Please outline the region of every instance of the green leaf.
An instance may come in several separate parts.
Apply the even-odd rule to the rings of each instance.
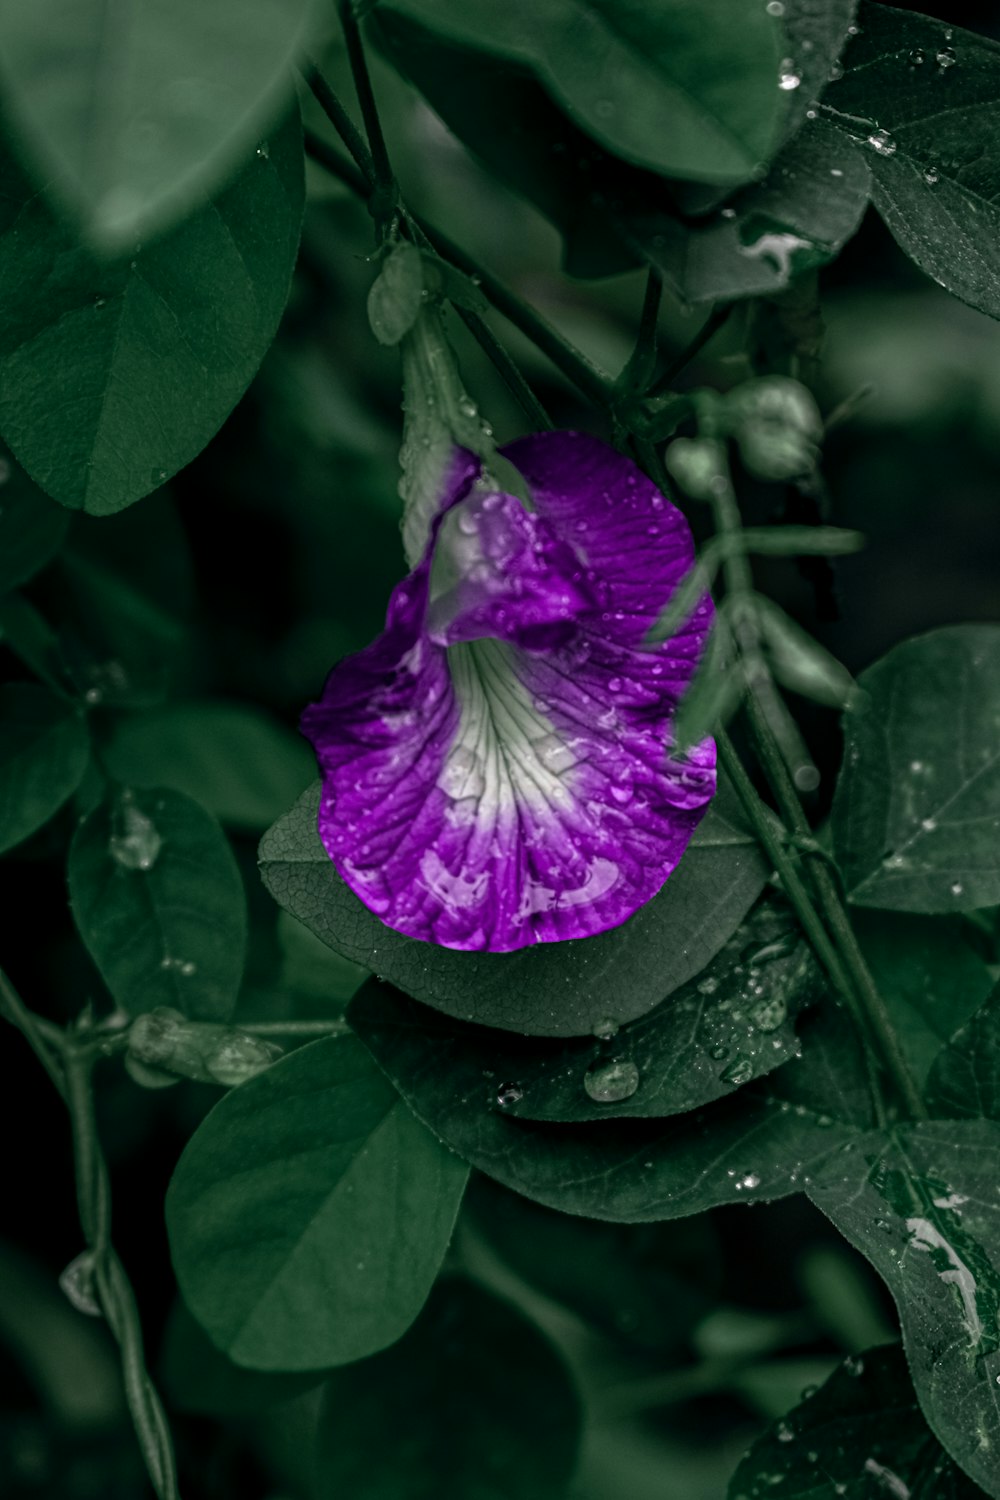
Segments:
[[[709,13],[677,0],[651,6],[641,0],[434,0],[388,0],[378,10],[406,15],[448,40],[529,68],[559,103],[604,147],[630,162],[664,174],[710,182],[733,183],[747,180],[771,151],[782,112],[782,92],[777,84],[783,43],[780,27],[764,5],[749,7],[741,0],[717,0]]]
[[[1000,1474],[995,1457],[1000,1439],[1000,1407],[997,1400],[1000,1359],[1000,1211],[996,1179],[1000,1126],[984,1119],[903,1124],[867,1134],[848,1144],[824,1168],[808,1195],[884,1278],[896,1303],[915,1389],[926,1420],[951,1457],[992,1497],[1000,1496]]]
[[[214,1346],[179,1298],[167,1320],[160,1362],[159,1378],[172,1406],[178,1410],[225,1418],[253,1416],[279,1402],[290,1400],[315,1387],[322,1378],[322,1374],[272,1374],[246,1369],[233,1363]]]
[[[688,1357],[690,1333],[712,1309],[722,1278],[721,1247],[714,1227],[707,1216],[672,1222],[668,1226],[603,1223],[549,1210],[478,1175],[471,1181],[462,1221],[487,1243],[517,1275],[618,1342]]]
[[[782,23],[786,38],[788,57],[782,61],[782,73],[787,81],[790,76],[800,79],[798,87],[786,89],[787,108],[784,122],[785,138],[789,139],[810,117],[831,79],[839,70],[839,59],[851,35],[859,0],[784,0]]]
[[[120,251],[178,222],[207,194],[213,193],[287,105],[291,91],[289,71],[305,40],[316,7],[308,0],[247,0],[240,4],[176,0],[168,6],[148,6],[131,0],[110,10],[104,0],[40,0],[34,5],[5,7],[0,15],[0,69],[5,105],[18,129],[19,146],[34,174],[52,180],[51,191],[80,221],[89,238],[104,251]]]
[[[36,482],[63,505],[104,516],[115,513],[163,483],[202,449],[243,393],[272,340],[288,294],[297,248],[304,193],[300,123],[296,114],[285,121],[227,188],[169,235],[112,262],[100,261],[73,239],[6,151],[0,154],[0,277],[7,291],[0,318],[0,430],[16,457]]]
[[[683,1113],[723,1097],[799,1055],[800,1046],[793,1022],[801,1010],[817,1000],[824,983],[810,950],[799,939],[789,912],[764,904],[747,919],[704,972],[642,1018],[620,1028],[612,1015],[595,1025],[595,1037],[559,1043],[529,1038],[461,1022],[452,1025],[450,1047],[442,1053],[442,1068],[455,1055],[464,1074],[484,1077],[484,1099],[504,1092],[506,1115],[530,1120],[580,1122],[622,1117],[653,1118]]]
[[[223,1021],[231,1014],[242,977],[247,937],[246,905],[241,879],[230,849],[215,820],[189,798],[166,788],[138,791],[115,786],[78,828],[70,850],[68,876],[72,912],[78,930],[118,1006],[133,1016],[165,1005],[198,1020]]]
[[[199,1128],[182,1155],[167,1195],[167,1221],[174,1265],[185,1301],[216,1346],[236,1364],[267,1371],[301,1371],[324,1368],[362,1358],[395,1341],[411,1323],[427,1296],[445,1253],[467,1178],[467,1169],[417,1122],[356,1040],[338,1037],[304,1047],[222,1099]]]
[[[869,700],[845,719],[845,756],[832,807],[832,836],[850,900],[858,905],[914,912],[968,910],[1000,902],[1000,751],[997,747],[997,724],[1000,719],[1000,625],[964,625],[943,628],[900,644],[858,678]]]
[[[768,871],[730,789],[722,787],[697,832],[691,848],[659,894],[623,926],[592,938],[537,946],[511,954],[463,953],[408,939],[384,926],[342,882],[320,841],[316,827],[319,787],[311,789],[265,836],[260,847],[261,873],[274,898],[335,950],[449,1014],[505,1029],[557,1036],[586,1034],[609,1013],[622,1023],[641,1015],[702,969],[732,933],[763,886]]]
[[[314,760],[301,737],[250,705],[220,701],[179,703],[118,721],[104,757],[108,768],[115,777],[134,786],[166,785],[190,795],[223,823],[258,832],[269,825],[312,780]]]
[[[775,677],[785,687],[821,704],[842,709],[852,706],[857,701],[857,690],[852,676],[838,660],[775,603],[763,595],[754,595],[753,612],[760,630],[765,652]]]
[[[935,1059],[955,1032],[970,1020],[993,988],[990,971],[969,944],[961,917],[939,917],[932,921],[910,914],[856,910],[852,915],[852,924],[917,1082],[923,1084]]]
[[[465,1279],[449,1277],[438,1284],[417,1323],[395,1347],[353,1369],[333,1373],[327,1384],[319,1424],[317,1497],[364,1496],[364,1500],[465,1500],[516,1495],[518,1500],[558,1500],[573,1473],[580,1430],[579,1403],[562,1360],[536,1327],[511,1305]]]
[[[77,707],[36,684],[10,683],[0,686],[0,852],[17,845],[52,818],[80,784],[89,762],[90,745],[85,720]]]
[[[729,1500],[746,1500],[749,1495],[776,1492],[785,1500],[869,1500],[924,1496],[929,1500],[976,1500],[983,1493],[952,1463],[924,1422],[914,1395],[904,1354],[898,1346],[888,1346],[846,1359],[819,1390],[796,1407],[754,1444],[737,1469],[729,1486]]]
[[[927,1104],[934,1114],[949,1118],[983,1118],[1000,1121],[1000,985],[996,985],[983,1004],[964,1025],[957,1029],[948,1046],[939,1053],[931,1070],[927,1086]]]
[[[65,512],[36,487],[19,467],[0,453],[0,585],[0,595],[26,582],[42,569],[58,551],[64,539],[69,519]]]
[[[632,1222],[683,1217],[721,1204],[775,1198],[801,1190],[822,1159],[871,1120],[862,1061],[846,1018],[831,1004],[805,1019],[802,1030],[803,1056],[761,1082],[740,1090],[738,1097],[665,1120],[615,1119],[580,1124],[542,1123],[507,1117],[512,1079],[484,1077],[481,1056],[455,1043],[464,1036],[462,1026],[386,986],[371,984],[356,996],[349,1009],[350,1023],[421,1120],[446,1144],[474,1166],[519,1193],[558,1210],[604,1220]]]
[[[498,179],[545,213],[565,237],[565,265],[570,274],[589,278],[617,273],[636,264],[638,256],[623,243],[607,211],[612,198],[639,205],[652,202],[670,211],[670,198],[663,180],[613,158],[558,107],[530,73],[476,48],[455,45],[404,15],[380,6],[373,17],[373,35],[384,53],[404,76],[410,79],[454,133]]]
[[[872,196],[876,207],[905,253],[926,273],[960,299],[994,317],[1000,317],[1000,208],[997,198],[1000,163],[994,126],[996,106],[1000,100],[1000,44],[994,40],[949,26],[936,19],[864,0],[859,10],[859,34],[846,52],[844,77],[829,88],[822,109],[845,136],[863,149],[872,171]]]
[[[868,202],[870,179],[867,161],[828,123],[809,120],[776,159],[765,179],[744,189],[725,206],[703,221],[685,222],[664,212],[634,211],[623,214],[619,225],[628,244],[664,277],[682,300],[695,303],[770,294],[785,289],[796,275],[831,261],[857,229]]]

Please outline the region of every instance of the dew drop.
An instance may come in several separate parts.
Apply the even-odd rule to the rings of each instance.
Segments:
[[[929,817],[921,820],[921,828],[926,832],[933,832],[937,827],[936,821],[933,817]]]
[[[963,884],[959,881],[955,881],[950,886],[950,891],[953,896],[958,897],[962,895],[964,889]]]
[[[777,1030],[787,1019],[787,1006],[785,1000],[778,996],[761,1001],[754,1005],[750,1013],[751,1019],[758,1030],[767,1033]]]
[[[737,1181],[735,1185],[737,1190],[752,1190],[760,1186],[761,1179],[758,1173],[752,1172],[747,1172],[744,1176]]]
[[[629,1098],[637,1092],[640,1079],[637,1066],[632,1061],[614,1061],[607,1063],[593,1065],[584,1076],[584,1087],[588,1096],[596,1103],[616,1103]]]
[[[728,1083],[736,1087],[742,1086],[750,1081],[753,1076],[753,1064],[748,1058],[738,1058],[720,1074],[720,1081]]]
[[[785,6],[782,0],[767,0],[766,9],[767,14],[779,18],[783,16],[785,12]]]
[[[916,48],[910,52],[908,59],[910,66],[915,67],[923,65],[926,60],[926,53],[921,48]]]
[[[717,978],[711,976],[698,983],[697,987],[698,993],[708,996],[713,994],[719,989],[719,982]]]
[[[497,1091],[496,1102],[502,1108],[506,1108],[521,1101],[524,1096],[524,1091],[518,1084],[511,1082],[501,1083]]]
[[[780,1443],[788,1443],[793,1441],[795,1435],[793,1430],[787,1422],[781,1420],[775,1429],[775,1435]]]
[[[592,1035],[601,1040],[609,1040],[616,1036],[620,1029],[619,1023],[612,1017],[603,1017],[596,1022],[592,1029]]]
[[[151,819],[130,802],[124,802],[120,808],[125,832],[112,834],[108,846],[111,857],[125,869],[147,871],[153,867],[162,847],[162,838]]]
[[[938,52],[936,56],[936,62],[939,68],[943,69],[947,69],[955,65],[957,60],[955,50],[950,47],[943,47]]]
[[[923,176],[925,183],[932,186],[937,184],[939,180],[939,174],[937,170],[933,168],[929,168],[924,171]]]
[[[881,156],[888,157],[894,154],[896,150],[896,144],[889,132],[884,129],[880,128],[873,131],[868,137],[868,144]]]
[[[854,1378],[860,1377],[864,1371],[864,1359],[858,1356],[848,1356],[843,1363],[843,1368],[846,1374]]]
[[[793,91],[801,85],[801,76],[795,69],[794,61],[790,58],[784,58],[782,62],[779,77],[779,88],[783,91]]]

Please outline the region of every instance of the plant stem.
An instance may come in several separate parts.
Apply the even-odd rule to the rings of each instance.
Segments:
[[[810,877],[827,925],[837,942],[859,1004],[862,1009],[884,1065],[912,1119],[927,1119],[927,1111],[895,1032],[890,1016],[855,936],[835,881],[823,859],[815,859],[810,866]],[[782,815],[793,833],[805,837],[811,836],[811,830],[766,717],[751,693],[745,705],[756,753],[772,787]]]
[[[626,394],[644,390],[652,377],[656,359],[657,341],[657,326],[663,287],[662,278],[654,268],[650,267],[647,276],[635,347],[617,382],[619,389]]]
[[[826,969],[835,988],[864,1034],[869,1036],[865,1014],[859,1007],[850,975],[815,907],[811,896],[781,835],[780,825],[757,794],[728,735],[723,731],[716,735],[720,761],[736,792],[758,839],[771,861],[803,929],[817,956]],[[870,1050],[865,1048],[873,1106],[879,1126],[887,1123],[887,1110]]]
[[[365,196],[370,196],[376,185],[377,177],[374,159],[362,135],[332,88],[314,63],[310,63],[304,76],[314,96],[343,142],[359,170],[365,185]]]
[[[681,352],[657,371],[646,394],[653,397],[670,391],[676,378],[701,351],[728,320],[735,308],[735,304],[729,304],[714,308],[697,335]]]
[[[95,1053],[91,1042],[43,1023],[28,1009],[4,972],[0,969],[0,1013],[24,1034],[70,1113],[79,1217],[98,1303],[119,1346],[126,1399],[144,1460],[158,1500],[180,1500],[172,1440],[162,1405],[145,1367],[141,1326],[132,1286],[111,1242],[111,1199],[107,1166],[99,1142],[93,1103],[92,1075]]]
[[[354,13],[352,0],[340,0],[339,14],[346,41],[349,62],[367,136],[373,171],[372,189],[385,195],[387,201],[395,194],[395,184],[365,56],[363,42],[357,18]]]
[[[344,1035],[349,1034],[351,1029],[347,1022],[341,1019],[332,1019],[328,1021],[319,1020],[256,1022],[238,1024],[236,1029],[243,1033],[258,1036],[282,1035],[295,1036],[311,1036]]]
[[[306,154],[343,183],[359,197],[367,197],[368,189],[366,178],[327,141],[311,129],[304,127],[304,141]]]
[[[554,425],[550,417],[514,361],[483,318],[476,313],[461,307],[456,307],[458,314],[494,366],[513,397],[518,403],[534,430],[552,430]]]

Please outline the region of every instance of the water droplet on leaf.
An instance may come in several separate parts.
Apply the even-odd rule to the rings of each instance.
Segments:
[[[508,1082],[501,1084],[497,1091],[496,1102],[502,1108],[506,1108],[519,1102],[524,1098],[524,1090],[515,1083]]]
[[[638,1068],[630,1061],[614,1061],[607,1063],[593,1065],[584,1076],[584,1088],[589,1097],[596,1103],[615,1103],[630,1098],[637,1091],[640,1081]]]
[[[151,819],[144,814],[131,802],[125,800],[119,809],[124,832],[112,834],[109,840],[109,853],[116,862],[127,869],[147,871],[153,867],[162,847],[162,838]]]
[[[894,154],[897,148],[895,142],[887,130],[880,128],[873,131],[868,137],[868,144],[881,156],[888,157]]]

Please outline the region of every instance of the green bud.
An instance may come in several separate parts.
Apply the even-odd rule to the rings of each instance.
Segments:
[[[819,458],[819,447],[823,433],[822,419],[811,393],[797,381],[781,376],[769,376],[747,382],[728,394],[724,403],[724,419],[739,447],[743,463],[751,473],[764,480],[789,480],[802,477],[814,470]]]
[[[722,444],[712,439],[679,437],[666,448],[665,461],[668,470],[691,498],[708,501],[728,484],[725,454]]]
[[[197,1081],[218,1083],[228,1087],[236,1086],[270,1066],[283,1052],[277,1045],[235,1029],[216,1024],[190,1021],[175,1009],[161,1007],[136,1019],[130,1029],[126,1065],[134,1079],[147,1087],[165,1086],[165,1076],[184,1077]]]
[[[409,332],[418,317],[424,295],[424,274],[421,252],[409,241],[398,241],[384,259],[378,275],[369,292],[367,306],[370,325],[377,340],[385,346],[395,346]]]

